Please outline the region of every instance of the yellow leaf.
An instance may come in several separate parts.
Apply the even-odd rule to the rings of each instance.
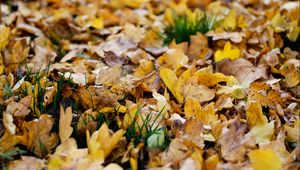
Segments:
[[[158,109],[161,113],[161,115],[165,115],[167,111],[168,111],[172,108],[171,107],[168,102],[166,97],[158,93],[155,90],[152,92],[153,98],[157,100],[157,105]]]
[[[159,70],[159,74],[162,80],[166,86],[171,92],[174,96],[176,95],[175,92],[175,85],[177,81],[177,77],[175,73],[175,72],[170,69],[162,67]]]
[[[11,28],[1,25],[0,28],[0,36],[1,34],[0,39],[0,50],[1,50],[5,47],[7,47],[5,46],[9,43],[10,29]]]
[[[299,22],[295,21],[293,23],[293,27],[290,28],[287,34],[287,36],[289,40],[294,42],[297,41],[298,36],[299,36],[300,31],[300,27],[296,24]]]
[[[236,59],[240,57],[240,50],[236,47],[232,46],[230,42],[228,40],[225,45],[223,50],[217,50],[215,53],[215,58],[214,56],[215,62],[218,62],[224,59],[228,59],[227,58],[232,60]]]
[[[68,139],[71,135],[73,131],[73,128],[71,127],[72,117],[72,109],[73,108],[69,107],[64,111],[64,109],[61,105],[60,107],[60,111],[59,128],[59,136],[61,143],[62,143]]]
[[[160,65],[164,65],[167,67],[172,69],[173,70],[179,69],[179,68],[188,63],[188,58],[185,54],[183,50],[183,45],[174,45],[173,48],[168,49],[164,54],[157,59],[157,61],[159,64]]]
[[[103,19],[101,16],[100,18],[96,18],[92,19],[90,25],[91,23],[91,26],[97,29],[102,29],[104,26]]]
[[[195,100],[190,98],[191,99],[187,99],[184,106],[184,113],[186,118],[190,118],[195,116],[196,114],[200,112],[201,108],[201,106],[198,101]]]
[[[110,6],[112,6],[114,8],[121,8],[125,6],[131,7],[132,8],[136,8],[140,7],[143,3],[147,2],[149,0],[111,0],[110,2]]]
[[[0,74],[1,76],[4,71],[4,65],[0,65]],[[0,56],[1,58],[1,54]]]
[[[233,10],[232,9],[229,13],[224,19],[221,26],[227,31],[234,31],[236,28],[237,24],[237,20],[236,17],[237,19],[236,12]]]
[[[193,78],[198,80],[198,83],[204,85],[208,87],[212,87],[221,82],[225,82],[231,79],[229,78],[231,77],[225,75],[221,73],[214,73],[213,74],[211,66],[206,68],[202,69],[196,72],[193,76]]]
[[[217,121],[218,121],[218,117],[215,113],[214,108],[214,102],[212,102],[208,105],[207,105],[202,109],[200,111],[196,116],[196,119],[200,121],[201,122],[206,125],[211,124]]]
[[[282,16],[281,16],[279,12],[272,18],[271,23],[276,33],[277,32],[283,32],[287,30],[288,30],[291,25],[290,22],[289,22]]]
[[[148,74],[153,71],[154,67],[154,65],[152,61],[150,60],[142,60],[141,59],[140,64],[135,70],[134,75],[137,76],[142,77],[147,75]]]
[[[177,81],[174,88],[174,95],[179,103],[183,103],[184,102],[184,98],[182,90],[186,82],[191,76],[191,72],[188,68],[188,70],[184,71],[180,76]]]
[[[280,158],[270,149],[260,149],[252,151],[248,154],[252,163],[252,168],[253,166],[254,170],[280,170],[282,165],[281,164]]]
[[[261,125],[258,125],[254,127],[246,134],[246,138],[249,138],[254,137],[257,144],[264,144],[269,143],[273,135],[274,131],[274,121],[272,121],[272,122]]]
[[[112,135],[111,134],[109,129],[106,123],[104,123],[100,128],[98,131],[94,132],[88,141],[87,140],[88,145],[88,149],[90,154],[93,155],[98,155],[100,150],[104,152],[104,158],[107,157],[117,144],[125,132],[121,129]],[[88,137],[89,139],[89,135],[87,135]]]
[[[266,116],[263,115],[262,108],[261,104],[257,102],[250,102],[250,103],[246,111],[246,116],[250,129],[257,125],[262,125],[267,123],[268,121],[266,117]]]

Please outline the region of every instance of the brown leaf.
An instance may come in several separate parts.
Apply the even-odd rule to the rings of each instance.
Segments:
[[[73,128],[71,127],[72,119],[72,109],[73,108],[69,107],[64,111],[64,109],[61,105],[60,109],[60,113],[59,126],[59,136],[61,143],[62,143],[68,139],[71,135],[73,131]]]
[[[58,138],[57,134],[54,133],[50,133],[51,130],[54,122],[53,123],[53,119],[50,115],[44,114],[43,113],[38,120],[33,120],[29,122],[25,122],[22,126],[23,134],[17,136],[18,139],[20,144],[25,145],[30,151],[34,152],[37,156],[42,157],[49,153],[58,143]]]
[[[219,141],[219,143],[221,146],[221,154],[224,159],[230,162],[236,162],[245,160],[246,148],[245,143],[248,141],[244,141],[244,136],[247,129],[247,125],[243,123],[241,123],[239,118],[235,118],[229,128],[223,128],[222,135],[222,136]]]
[[[261,78],[265,78],[266,80],[267,76],[266,67],[262,65],[260,65],[256,67],[250,62],[247,60],[242,58],[232,61],[227,61],[220,65],[220,71],[225,74],[235,76],[237,80],[241,83],[251,83],[256,80]]]

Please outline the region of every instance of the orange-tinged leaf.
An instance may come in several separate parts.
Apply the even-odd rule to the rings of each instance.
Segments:
[[[262,125],[268,122],[267,117],[263,115],[262,108],[261,104],[257,102],[250,102],[246,111],[246,115],[248,123],[250,127],[251,128],[252,128],[257,125]]]
[[[225,76],[224,74],[220,73],[214,73],[213,74],[211,66],[206,68],[202,69],[196,72],[193,76],[193,78],[197,79],[199,84],[200,84],[204,85],[208,87],[212,87],[221,82],[226,82],[230,80],[231,80],[229,76]]]
[[[53,133],[50,133],[51,130],[54,122],[53,123],[53,119],[50,115],[44,114],[40,116],[38,120],[33,120],[29,122],[25,122],[22,128],[23,132],[23,135],[17,137],[19,141],[19,143],[25,145],[30,151],[34,152],[37,156],[42,157],[46,155],[48,153],[56,146],[58,142],[58,138],[57,134]]]
[[[7,131],[5,131],[3,136],[0,139],[0,153],[2,153],[9,150],[15,146],[18,142],[16,135],[13,135],[11,134]]]
[[[281,164],[280,158],[270,149],[260,149],[252,151],[248,154],[252,163],[252,168],[253,166],[254,170],[280,170],[282,165]]]
[[[71,127],[72,117],[72,109],[73,108],[69,107],[65,110],[61,105],[60,109],[60,113],[59,126],[59,136],[61,143],[62,143],[68,139],[71,135],[73,131],[73,128]]]
[[[239,49],[236,47],[231,45],[231,44],[228,40],[225,45],[223,50],[218,50],[215,52],[215,56],[214,58],[215,62],[218,62],[224,59],[228,59],[232,60],[236,59],[240,57],[240,53],[241,53]]]

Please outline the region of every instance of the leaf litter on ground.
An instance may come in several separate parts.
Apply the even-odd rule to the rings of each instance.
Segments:
[[[177,0],[83,0],[73,1],[69,0],[55,1],[51,0],[31,1],[10,0],[0,2],[0,169],[105,169],[179,169],[183,170],[200,169],[251,169],[255,170],[300,169],[299,129],[300,125],[300,102],[299,14],[299,3],[295,1],[269,1],[245,0],[231,1],[219,0],[215,1]]]

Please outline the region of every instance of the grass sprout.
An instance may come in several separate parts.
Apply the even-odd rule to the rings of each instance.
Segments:
[[[197,15],[194,19],[189,18],[187,15],[182,16],[174,15],[173,18],[173,24],[170,25],[165,28],[163,37],[165,45],[169,44],[175,39],[176,43],[186,42],[190,42],[190,37],[191,35],[195,35],[199,32],[204,34],[211,30],[215,28],[216,24],[218,23],[216,17],[214,16],[209,16],[205,13],[204,16]]]
[[[166,134],[165,127],[160,126],[163,119],[163,109],[156,115],[155,115],[151,113],[144,117],[141,114],[140,110],[139,108],[136,112],[132,122],[129,127],[126,131],[125,135],[127,139],[128,140],[132,140],[134,145],[136,146],[137,145],[141,142],[145,143],[148,146],[153,146],[152,144],[148,144],[149,140],[147,139],[153,138],[153,135],[157,135],[162,137],[165,139],[159,139],[159,137],[156,139],[161,141],[156,141],[157,145],[154,146],[160,148],[164,149],[168,146],[168,142],[169,140],[167,135]],[[137,123],[138,116],[142,119],[142,123],[140,126],[138,122]]]

